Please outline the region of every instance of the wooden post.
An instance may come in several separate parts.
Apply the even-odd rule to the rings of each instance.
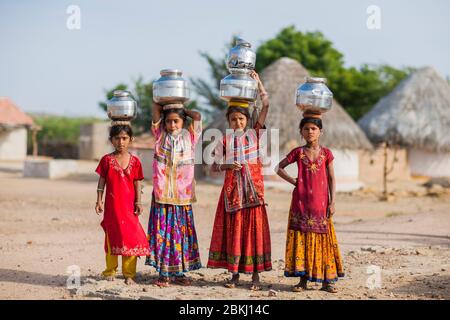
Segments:
[[[388,198],[387,181],[388,170],[387,165],[388,149],[388,145],[385,141],[384,146],[384,152],[383,175],[383,196],[382,198],[385,202]]]
[[[33,157],[37,157],[38,155],[38,149],[37,136],[38,130],[39,132],[42,128],[42,127],[35,125],[31,127],[32,139],[32,146],[33,152],[32,150]]]

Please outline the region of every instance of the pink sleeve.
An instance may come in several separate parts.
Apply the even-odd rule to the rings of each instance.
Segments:
[[[152,130],[153,135],[154,135],[156,140],[158,140],[162,133],[162,131],[161,124],[162,120],[160,117],[160,120],[155,123],[152,120],[151,132]]]
[[[135,169],[134,180],[143,180],[144,178],[142,166],[140,161],[139,158],[136,157],[136,164]]]
[[[334,156],[332,152],[330,151],[332,150],[326,149],[325,148],[326,156],[326,164],[327,166],[334,160]]]
[[[106,178],[108,170],[108,159],[106,155],[104,156],[103,156],[98,165],[95,171],[100,177],[105,178]]]
[[[289,164],[291,164],[297,161],[300,148],[296,148],[289,152],[290,153],[286,156],[286,160],[287,158]]]

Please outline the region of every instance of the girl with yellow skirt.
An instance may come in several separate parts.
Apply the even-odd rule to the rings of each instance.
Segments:
[[[335,281],[344,276],[342,263],[332,219],[335,209],[335,179],[333,165],[333,154],[328,148],[322,147],[319,143],[319,139],[322,132],[322,122],[319,115],[310,114],[300,121],[300,134],[306,141],[306,145],[294,149],[279,163],[277,173],[282,178],[295,186],[293,193],[289,216],[285,256],[285,277],[300,277],[300,282],[292,288],[294,292],[300,292],[307,289],[307,281],[322,283],[322,290],[332,293],[336,293]],[[294,162],[298,165],[298,176],[295,180],[283,169]]]

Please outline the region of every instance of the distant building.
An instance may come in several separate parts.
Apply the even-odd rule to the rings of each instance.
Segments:
[[[148,181],[152,181],[153,171],[153,161],[154,155],[155,141],[154,136],[149,133],[146,133],[139,136],[135,137],[129,149],[130,152],[135,155],[140,159],[142,165],[144,177]]]
[[[6,97],[0,97],[0,160],[25,160],[27,153],[27,130],[35,125],[33,119],[22,111],[20,109],[12,100]]]

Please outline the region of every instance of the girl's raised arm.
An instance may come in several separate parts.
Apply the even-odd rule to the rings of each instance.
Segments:
[[[162,106],[156,103],[153,103],[152,112],[152,119],[153,123],[157,123],[160,120],[162,111]]]
[[[185,111],[186,115],[192,119],[192,120],[197,121],[201,121],[201,113],[193,110],[185,109]]]
[[[290,164],[287,158],[284,158],[278,165],[276,168],[276,171],[279,176],[283,179],[292,184],[293,184],[295,187],[297,183],[296,179],[295,179],[288,174],[284,169],[284,168]]]
[[[268,112],[269,107],[269,103],[268,94],[263,85],[257,72],[253,70],[250,75],[253,78],[258,82],[258,88],[260,96],[262,103],[262,109],[260,113],[258,118],[258,122],[263,129]]]

